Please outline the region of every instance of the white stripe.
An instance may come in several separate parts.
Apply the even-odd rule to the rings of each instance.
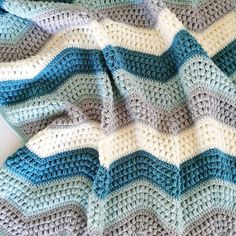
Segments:
[[[118,46],[141,52],[144,52],[155,55],[161,55],[170,47],[174,37],[177,32],[184,28],[182,25],[168,9],[163,9],[159,15],[159,22],[157,30],[143,29],[126,25],[121,23],[114,22],[110,20],[105,20],[102,22],[93,22],[89,25],[80,28],[72,29],[58,33],[52,37],[49,41],[37,55],[21,60],[14,62],[10,62],[0,63],[0,81],[9,80],[31,79],[41,72],[50,62],[57,55],[64,49],[72,47],[88,49],[101,49],[108,45]],[[192,33],[211,57],[230,42],[235,39],[235,34],[233,29],[236,22],[236,16],[232,15],[235,13],[230,13],[218,21],[202,33]]]
[[[173,164],[178,165],[202,152],[212,148],[217,148],[226,153],[236,156],[236,130],[230,127],[220,123],[211,118],[206,118],[196,122],[194,126],[174,136],[159,132],[152,128],[141,123],[132,124],[116,131],[109,135],[102,134],[100,124],[94,122],[67,128],[46,129],[40,132],[27,143],[27,147],[33,152],[43,158],[62,152],[86,147],[95,148],[99,153],[100,163],[108,167],[113,161],[138,150],[143,150],[148,152],[162,160]]]

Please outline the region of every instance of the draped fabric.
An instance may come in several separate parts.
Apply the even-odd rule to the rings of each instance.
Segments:
[[[63,235],[96,236],[188,236],[203,235],[232,236],[236,234],[236,16],[234,0],[72,0],[62,1],[0,0],[0,113],[26,144],[6,160],[0,171],[0,235],[35,236]]]

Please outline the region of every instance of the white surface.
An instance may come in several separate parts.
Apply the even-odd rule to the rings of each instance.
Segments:
[[[17,149],[23,145],[22,141],[20,139],[17,135],[8,125],[3,119],[0,115],[0,166],[1,166],[8,156],[9,156],[14,153]]]

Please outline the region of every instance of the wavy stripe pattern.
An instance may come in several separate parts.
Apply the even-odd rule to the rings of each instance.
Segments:
[[[29,217],[43,213],[43,211],[50,211],[62,205],[75,204],[84,210],[87,209],[88,221],[90,227],[100,231],[109,226],[119,221],[130,212],[145,208],[159,217],[162,217],[163,221],[167,227],[174,228],[180,232],[190,224],[197,218],[211,209],[223,208],[230,211],[235,211],[235,185],[221,181],[209,181],[186,193],[179,199],[174,199],[159,188],[147,181],[136,181],[119,190],[110,194],[104,199],[99,199],[92,191],[92,187],[89,181],[81,177],[71,178],[57,182],[57,181],[38,186],[34,186],[10,174],[1,175],[5,182],[9,180],[14,180],[14,185],[8,185],[8,190],[4,185],[1,189],[1,197],[10,202],[24,214]],[[103,220],[97,218],[92,215],[98,214]],[[114,213],[112,215],[108,214],[110,210]],[[15,196],[9,194],[9,189]],[[40,201],[43,196],[44,202]],[[201,208],[198,208],[199,204],[201,204]]]
[[[191,127],[197,121],[204,117],[210,117],[229,126],[236,127],[234,118],[235,116],[235,103],[229,99],[227,100],[216,93],[211,93],[207,90],[196,91],[196,92],[189,95],[188,100],[184,102],[179,106],[167,111],[162,108],[151,105],[146,101],[143,101],[138,95],[132,95],[112,106],[112,108],[107,110],[106,120],[104,121],[106,125],[103,129],[104,133],[108,134],[112,132],[136,122],[139,122],[148,125],[161,132],[174,135]],[[74,118],[75,111],[71,110],[67,110],[70,117],[69,118],[62,114],[54,122],[55,116],[41,120],[34,120],[30,123],[24,124],[25,119],[28,123],[30,114],[32,110],[33,104],[26,103],[25,105],[28,109],[22,112],[19,111],[18,117],[12,115],[20,108],[16,108],[7,112],[8,116],[11,116],[11,120],[19,122],[24,130],[32,136],[30,132],[39,131],[46,127],[51,122],[50,128],[77,126],[79,124],[86,123],[88,119],[92,121],[101,122],[101,111],[111,104],[107,103],[103,103],[101,99],[93,98],[89,98],[84,98],[77,106],[77,112],[81,112],[85,116],[78,118]],[[37,114],[39,117],[50,104],[50,103],[45,100],[40,100]],[[60,113],[64,108],[63,104],[58,103],[59,105],[52,110],[52,115]],[[210,104],[203,108],[199,108],[204,101]],[[120,114],[123,120],[117,119],[116,114]],[[142,109],[142,113],[137,109],[138,105]],[[196,99],[202,98],[201,103]],[[175,120],[174,122],[170,122],[170,120]],[[92,109],[96,106],[96,110]],[[112,125],[110,122],[112,119]],[[183,119],[184,116],[185,122]]]
[[[162,161],[146,152],[142,151],[138,151],[126,156],[111,164],[108,170],[101,166],[99,168],[99,157],[97,151],[90,149],[83,149],[62,153],[43,159],[30,152],[27,148],[23,147],[14,155],[6,161],[6,168],[10,171],[26,179],[34,184],[40,184],[53,180],[73,176],[81,175],[95,181],[94,184],[95,191],[100,191],[96,184],[105,176],[109,176],[109,182],[107,186],[106,193],[112,192],[134,181],[141,179],[147,180],[158,186],[173,197],[178,197],[182,194],[200,183],[210,179],[219,179],[234,183],[236,182],[236,170],[231,167],[236,165],[236,159],[218,150],[214,149],[209,150],[181,164],[179,168],[175,166]],[[201,166],[205,167],[201,170]],[[104,189],[101,190],[105,193]]]
[[[99,158],[101,163],[107,167],[114,161],[130,153],[135,152],[138,150],[143,150],[148,152],[164,161],[174,164],[178,166],[183,162],[206,150],[213,148],[219,149],[234,156],[236,154],[235,141],[235,130],[221,124],[210,118],[206,118],[196,122],[195,126],[176,135],[165,134],[157,131],[149,126],[141,123],[134,123],[108,135],[103,133],[100,127],[100,123],[94,122],[80,124],[75,127],[68,127],[67,129],[60,127],[55,129],[47,128],[30,139],[26,145],[31,151],[43,158],[62,152],[87,147],[93,148],[99,151]],[[168,151],[162,151],[166,145],[170,145]],[[196,138],[201,136],[201,141]],[[112,145],[108,150],[107,145]],[[83,137],[83,139],[79,139],[75,137]],[[63,145],[60,144],[63,140]]]
[[[26,29],[29,31],[21,36],[20,32],[16,34],[22,38],[18,39],[8,30],[3,29],[4,37],[2,37],[0,42],[1,52],[1,61],[10,61],[14,59],[23,59],[27,57],[35,55],[42,46],[48,41],[49,41],[37,55],[42,56],[49,50],[57,54],[66,47],[77,45],[84,48],[99,48],[94,38],[98,29],[94,23],[90,23],[86,28],[74,28],[70,30],[65,30],[52,36],[34,24],[30,27]],[[119,22],[114,22],[108,19],[101,22],[107,27],[103,27],[103,30],[108,34],[112,41],[112,45],[121,46],[134,50],[148,53],[158,55],[162,53],[166,50],[166,45],[162,36],[158,30],[133,27]],[[200,43],[211,57],[226,46],[230,40],[234,40],[233,28],[236,23],[236,17],[233,12],[231,12],[201,33],[193,33],[194,36]],[[5,13],[4,17],[9,27],[14,27],[18,30],[21,29],[18,25],[18,18],[21,22],[23,20],[18,17],[16,22],[15,17]],[[132,32],[132,41],[127,41],[124,36],[128,32]],[[145,40],[152,41],[154,45],[146,45]],[[214,41],[214,45],[212,45],[212,39],[216,39],[217,37],[217,41]],[[154,43],[157,39],[158,37],[159,44]],[[13,25],[17,22],[16,26]],[[16,55],[16,50],[18,50]]]
[[[5,219],[4,220],[3,227],[7,232],[9,223],[13,225],[14,233],[21,233],[22,224],[26,229],[23,233],[29,233],[37,231],[38,226],[42,227],[49,233],[60,232],[65,230],[72,235],[76,234],[79,225],[80,232],[85,233],[86,222],[86,219],[80,209],[72,205],[51,211],[33,218],[26,218],[14,207],[3,201],[1,205],[4,210]],[[164,233],[169,236],[178,234],[174,230],[166,229],[160,219],[159,219],[153,214],[147,211],[139,210],[134,213],[129,215],[128,217],[112,227],[108,227],[103,234],[105,235],[123,234],[130,229],[126,226],[134,223],[133,232],[137,234],[140,232],[153,236],[159,234]],[[226,210],[217,209],[203,216],[202,221],[198,220],[185,231],[182,235],[195,234],[198,232],[198,228],[206,227],[208,232],[213,233],[217,232],[220,234],[226,234],[232,232],[230,227],[225,226],[226,218],[232,224],[235,220],[235,216],[230,212],[224,211]],[[47,220],[54,217],[57,219],[51,224],[49,229],[47,229]],[[11,215],[18,219],[21,223],[14,222],[7,216]],[[100,235],[99,232],[90,231],[86,232],[92,235]],[[65,222],[62,228],[59,222],[63,220]],[[152,229],[152,224],[156,224],[156,228]],[[217,222],[217,225],[212,225],[211,222]],[[55,216],[58,211],[61,215]],[[70,221],[76,218],[76,221]],[[30,227],[26,225],[32,225]]]
[[[11,230],[14,235],[16,234],[27,235],[32,235],[40,232],[39,228],[45,232],[49,235],[54,235],[60,233],[67,232],[72,235],[76,235],[77,230],[83,234],[86,230],[86,216],[84,212],[77,206],[73,205],[69,205],[64,207],[56,208],[54,210],[41,214],[29,218],[24,216],[19,210],[4,200],[0,200],[1,211],[4,218],[1,218],[1,226],[3,230],[7,232]],[[53,218],[53,222],[50,222],[50,227],[48,227],[48,221]],[[18,222],[12,220],[14,217]],[[63,224],[60,223],[63,222]]]
[[[10,125],[25,138],[26,143],[6,160],[0,171],[0,234],[12,236],[58,235],[85,236],[147,236],[191,236],[236,235],[236,79],[236,37],[235,33],[236,15],[233,0],[169,0],[165,1],[159,0],[52,0],[0,0],[0,112]]]

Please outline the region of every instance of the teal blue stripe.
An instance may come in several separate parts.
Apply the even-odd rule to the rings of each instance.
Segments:
[[[84,99],[89,97],[90,98],[101,99],[106,97],[105,85],[104,82],[109,80],[108,75],[104,73],[98,74],[78,74],[72,77],[64,83],[55,91],[54,90],[52,94],[48,94],[40,97],[36,97],[27,101],[13,105],[3,107],[2,109],[5,113],[5,115],[10,121],[16,125],[23,124],[27,123],[31,121],[36,121],[42,118],[46,118],[50,117],[54,115],[62,114],[67,104],[65,101],[78,104]],[[77,88],[79,88],[79,93],[77,92]],[[65,96],[70,93],[70,96]]]
[[[49,93],[53,91],[72,76],[78,73],[88,73],[95,72],[93,73],[104,71],[106,70],[106,66],[101,52],[97,50],[89,50],[74,48],[70,48],[64,50],[58,55],[36,76],[30,80],[26,80],[6,81],[0,82],[0,104],[5,105],[10,104],[32,98],[32,97],[37,96],[43,95]]]
[[[171,47],[160,56],[150,55],[150,54],[134,51],[124,48],[118,47],[108,46],[103,49],[104,56],[107,64],[111,72],[115,73],[114,72],[119,69],[124,69],[130,73],[134,74],[141,77],[161,82],[167,82],[177,74],[178,70],[181,66],[184,63],[190,58],[194,56],[199,55],[206,56],[206,52],[202,49],[198,42],[194,38],[194,37],[185,30],[182,30],[176,34],[173,40]]]
[[[44,95],[55,90],[58,86],[66,81],[71,76],[77,73],[93,73],[108,72],[109,69],[113,75],[118,69],[123,69],[134,75],[161,82],[167,82],[176,75],[180,66],[190,58],[196,55],[206,55],[204,51],[193,37],[187,32],[187,31],[183,30],[176,34],[171,47],[164,53],[160,56],[156,56],[144,53],[134,51],[118,47],[107,46],[102,51],[96,50],[89,50],[74,48],[65,49],[58,55],[35,77],[29,80],[22,80],[4,81],[0,83],[0,91],[2,92],[0,96],[0,104],[7,105],[26,100],[36,96]]]
[[[16,174],[25,178],[34,184],[38,184],[54,180],[72,176],[80,175],[86,177],[91,180],[93,180],[99,167],[98,151],[89,148],[70,151],[61,153],[45,158],[41,158],[32,152],[25,146],[17,150],[17,152],[7,159],[5,163],[5,167],[10,171]]]
[[[216,149],[211,149],[196,156],[192,159],[181,164],[179,168],[175,166],[162,161],[148,153],[143,151],[139,151],[129,155],[111,164],[108,170],[103,167],[100,167],[94,183],[94,189],[98,196],[98,197],[103,198],[108,194],[128,184],[141,179],[147,180],[155,184],[167,193],[173,197],[178,198],[183,194],[201,183],[211,179],[218,179],[234,183],[236,183],[236,162],[236,158],[220,151]],[[101,185],[104,180],[109,182]]]
[[[4,0],[0,0],[0,8],[2,8],[3,10]]]
[[[208,181],[201,185],[186,193],[179,199],[175,199],[168,195],[160,189],[151,183],[144,181],[137,181],[109,194],[106,199],[102,200],[93,195],[91,189],[92,185],[83,178],[70,178],[67,180],[57,181],[51,184],[44,184],[36,187],[23,183],[21,179],[14,178],[9,174],[5,176],[4,185],[0,185],[0,197],[8,201],[20,210],[24,215],[34,215],[59,207],[70,204],[74,204],[79,206],[91,216],[91,214],[101,212],[104,218],[103,225],[111,224],[114,220],[120,219],[138,208],[149,210],[160,216],[159,212],[167,223],[177,226],[175,223],[179,222],[178,227],[184,226],[181,224],[187,224],[205,211],[217,207],[234,211],[236,206],[236,185],[227,182],[215,180]],[[181,217],[177,216],[173,218],[169,216],[179,212]],[[181,215],[183,212],[187,213],[184,218]],[[94,221],[93,227],[99,226]],[[100,217],[92,219],[97,219],[101,224]],[[112,217],[108,212],[113,212]],[[42,202],[42,196],[44,197]]]
[[[231,76],[236,72],[236,39],[229,44],[222,50],[220,51],[215,55],[214,55],[212,59],[215,63],[226,75],[230,77]]]
[[[151,80],[146,80],[141,77],[138,77],[123,70],[117,70],[113,76],[116,87],[114,87],[114,96],[113,98],[115,103],[119,102],[120,98],[115,94],[121,94],[123,99],[134,93],[137,94],[156,107],[160,108],[167,111],[182,104],[190,96],[192,92],[201,87],[207,92],[214,92],[225,98],[229,99],[231,104],[235,99],[235,85],[230,83],[232,79],[224,75],[213,63],[209,58],[197,58],[201,65],[207,64],[209,68],[214,68],[214,73],[208,70],[204,74],[199,77],[199,72],[195,72],[195,69],[187,65],[196,64],[196,58],[194,57],[189,60],[184,66],[184,74],[179,74],[167,83],[157,83]],[[109,80],[108,75],[104,74],[90,75],[77,75],[71,78],[58,89],[55,93],[39,97],[14,105],[4,107],[3,109],[6,115],[11,122],[17,125],[24,124],[31,121],[36,121],[56,114],[60,114],[64,109],[65,105],[64,101],[67,101],[78,104],[85,98],[93,99],[102,99],[106,97],[104,81]],[[73,89],[75,84],[79,88],[80,93],[77,93],[77,89]],[[64,95],[70,94],[69,98]],[[198,70],[203,70],[199,66]],[[162,99],[164,98],[173,98],[171,99]],[[227,85],[228,86],[222,86],[222,84]],[[120,74],[123,77],[120,79]]]
[[[154,156],[144,151],[138,151],[128,155],[112,163],[107,169],[99,165],[99,158],[98,153],[94,150],[86,148],[62,153],[42,159],[30,151],[27,147],[23,147],[6,161],[5,166],[9,171],[23,177],[34,184],[41,184],[50,181],[67,177],[81,175],[86,177],[93,181],[94,190],[98,196],[102,198],[122,187],[138,180],[147,180],[151,182],[173,197],[178,198],[183,194],[201,183],[211,179],[218,179],[230,182],[236,184],[236,158],[216,149],[211,149],[202,153],[183,163],[179,167],[160,160]]]

